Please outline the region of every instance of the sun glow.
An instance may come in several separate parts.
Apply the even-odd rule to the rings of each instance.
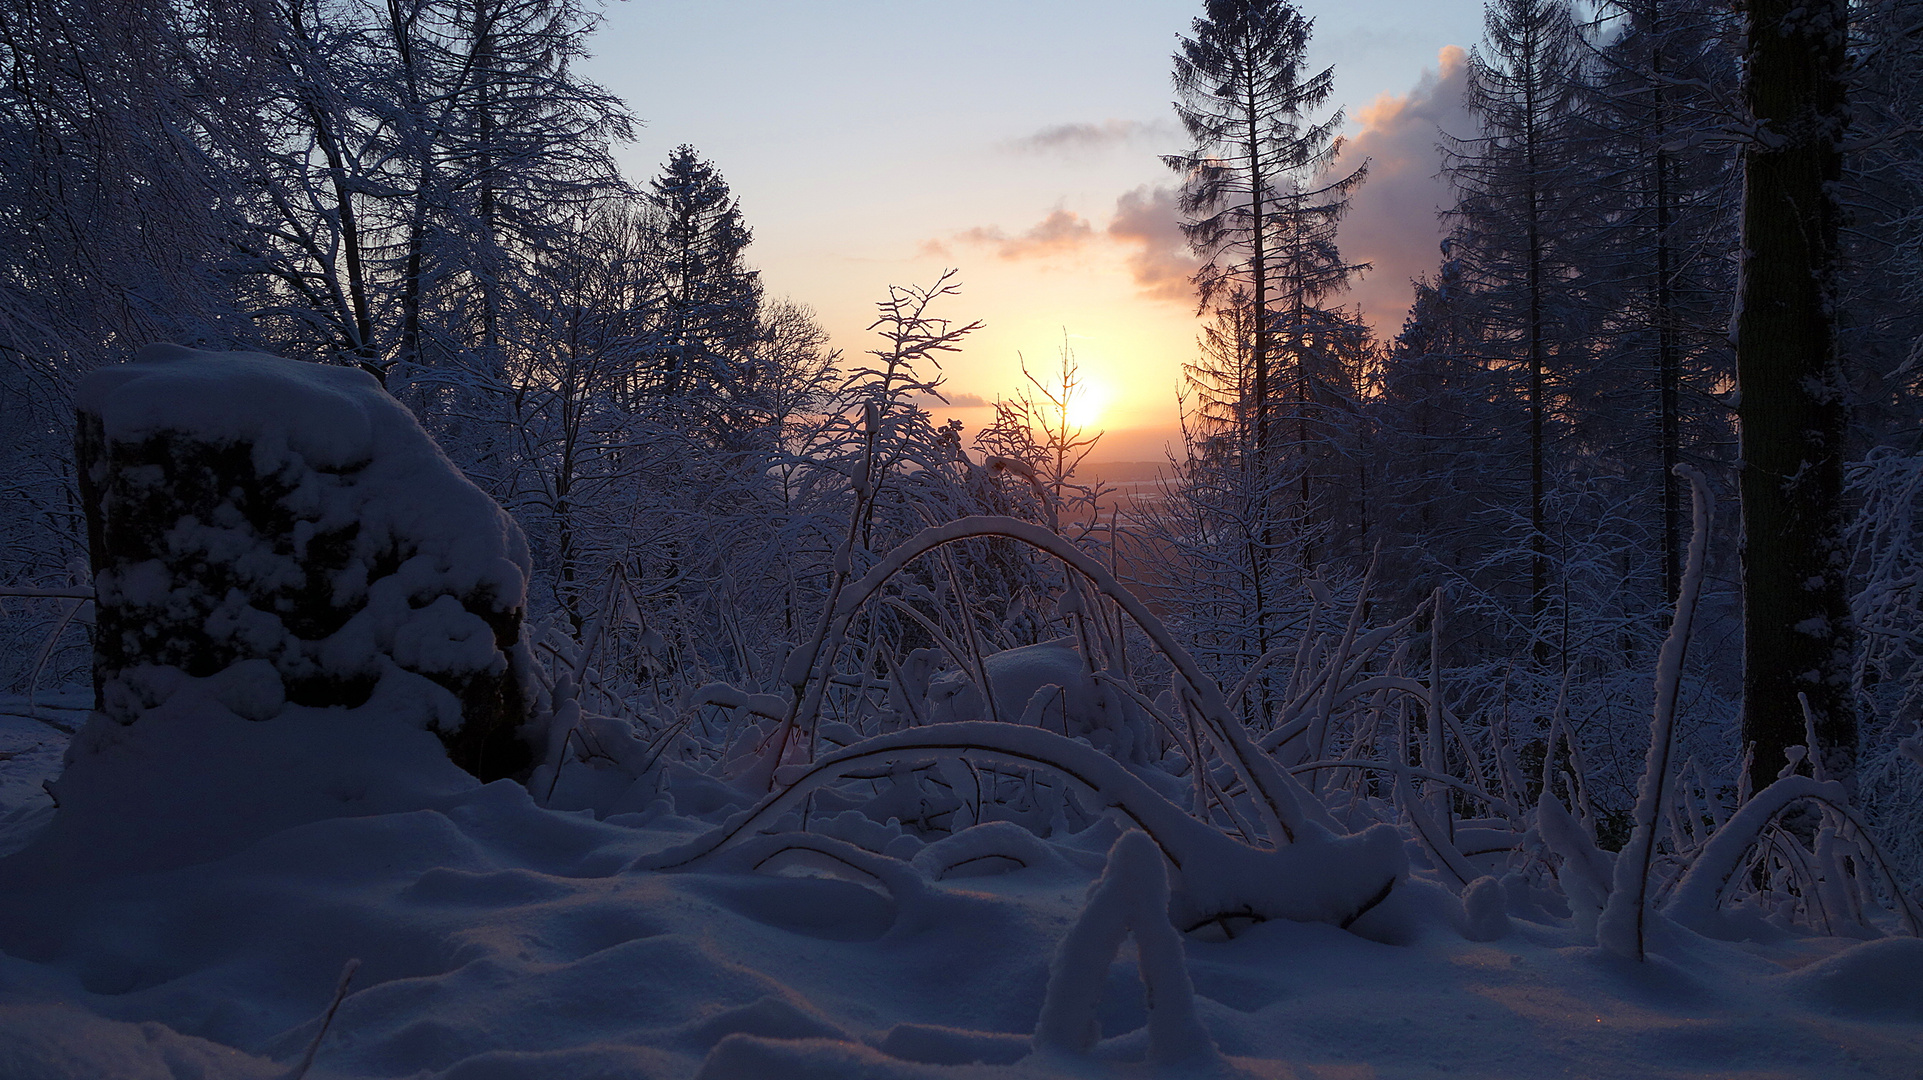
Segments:
[[[1105,385],[1083,377],[1070,395],[1066,410],[1066,420],[1071,427],[1088,428],[1098,427],[1105,407],[1109,404],[1112,395]]]

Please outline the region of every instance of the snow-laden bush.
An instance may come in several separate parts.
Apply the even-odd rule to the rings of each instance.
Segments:
[[[1859,589],[1851,604],[1860,635],[1855,684],[1864,727],[1857,790],[1870,819],[1889,831],[1891,856],[1908,885],[1923,888],[1923,829],[1913,825],[1923,818],[1923,757],[1904,753],[1904,741],[1923,737],[1923,543],[1919,543],[1918,509],[1923,505],[1923,455],[1882,446],[1848,467],[1847,479],[1860,507],[1852,532]]]
[[[485,779],[525,772],[529,756],[519,730],[529,717],[531,661],[521,634],[528,568],[526,547],[515,523],[451,464],[408,413],[365,372],[256,354],[216,354],[159,344],[142,350],[135,362],[98,369],[78,387],[78,469],[96,575],[97,621],[95,679],[101,723],[136,724],[187,679],[211,679],[244,664],[252,675],[219,683],[224,707],[249,720],[271,720],[289,707],[356,709],[379,692],[390,704],[405,700],[413,722],[440,735],[456,763]]]
[[[1628,861],[1599,843],[1582,753],[1561,716],[1551,717],[1547,746],[1526,774],[1509,730],[1471,726],[1450,707],[1437,642],[1444,596],[1379,626],[1365,618],[1366,578],[1346,617],[1317,636],[1264,656],[1225,692],[1102,562],[1042,526],[1003,517],[968,517],[923,530],[835,588],[813,634],[788,654],[785,695],[710,685],[682,698],[679,718],[662,716],[652,732],[611,733],[587,716],[573,726],[579,751],[556,762],[577,776],[613,779],[603,812],[683,804],[720,827],[635,863],[640,869],[728,866],[794,828],[849,838],[872,856],[912,857],[935,878],[960,865],[987,874],[1044,863],[1030,835],[1060,840],[1106,814],[1145,832],[1170,864],[1170,917],[1178,929],[1229,938],[1253,923],[1275,918],[1330,922],[1382,940],[1407,940],[1443,923],[1478,941],[1506,936],[1514,919],[1571,925],[1579,936],[1629,956],[1664,947],[1669,923],[1721,936],[1802,926],[1826,933],[1875,934],[1895,921],[1913,929],[1916,913],[1884,865],[1877,845],[1840,793],[1793,776],[1753,798],[1710,780],[1676,738],[1683,672],[1710,538],[1708,490],[1696,476],[1699,505],[1686,592],[1654,679],[1651,736]],[[918,587],[905,570],[954,546],[990,537],[1017,542],[1069,573],[1056,609],[1078,636],[988,653],[936,613],[912,605]],[[858,635],[881,606],[912,612],[939,647],[889,660],[885,644]],[[689,713],[718,705],[734,716],[715,782],[665,760],[700,761],[704,744]],[[1265,728],[1250,727],[1248,688],[1289,660]],[[1127,704],[1143,728],[1119,742],[1098,689]],[[1155,661],[1125,669],[1124,620]],[[1819,836],[1800,833],[1790,811],[1813,806],[1825,821]],[[946,835],[967,847],[939,858],[911,840]],[[867,839],[843,825],[857,810],[882,833]],[[1170,681],[1152,697],[1139,677],[1150,670]],[[895,674],[878,681],[855,664]]]

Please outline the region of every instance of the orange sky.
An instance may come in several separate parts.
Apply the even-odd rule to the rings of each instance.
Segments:
[[[1023,360],[1039,373],[1054,367],[1065,339],[1102,404],[1102,460],[1157,460],[1174,432],[1176,392],[1199,325],[1186,279],[1195,266],[1176,229],[1172,174],[1158,156],[1186,148],[1169,106],[1169,52],[1201,4],[1163,0],[971,0],[970,4],[851,0],[796,5],[775,0],[661,0],[611,6],[586,72],[624,98],[644,122],[640,138],[620,155],[631,177],[646,178],[679,142],[693,143],[728,179],[756,236],[749,253],[770,293],[813,306],[837,346],[852,354],[877,344],[866,330],[889,283],[931,284],[945,268],[957,267],[963,291],[938,314],[987,324],[943,364],[957,419],[978,431],[990,410],[965,404],[1018,391]],[[1309,61],[1336,66],[1337,99],[1351,103],[1347,163],[1371,158],[1371,172],[1343,229],[1344,256],[1377,266],[1350,297],[1393,334],[1408,300],[1407,279],[1433,266],[1437,239],[1436,124],[1459,123],[1461,49],[1480,29],[1480,5],[1389,0],[1304,3],[1317,26]]]

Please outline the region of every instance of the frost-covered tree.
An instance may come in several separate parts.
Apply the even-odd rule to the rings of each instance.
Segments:
[[[1410,319],[1380,369],[1378,394],[1368,402],[1387,582],[1406,606],[1442,587],[1447,607],[1439,656],[1452,667],[1460,713],[1508,730],[1526,754],[1541,754],[1562,730],[1589,763],[1588,790],[1605,837],[1616,837],[1636,792],[1649,678],[1669,615],[1665,558],[1677,520],[1664,509],[1663,460],[1714,461],[1725,452],[1726,327],[1730,206],[1727,157],[1702,137],[1721,128],[1718,92],[1704,84],[1725,60],[1710,25],[1684,30],[1678,7],[1664,0],[1662,49],[1627,15],[1590,40],[1562,3],[1518,0],[1488,8],[1488,37],[1471,58],[1468,102],[1475,128],[1444,140],[1445,171],[1457,193],[1441,269],[1419,284]],[[1733,714],[1734,673],[1718,683],[1714,649],[1693,658],[1685,680],[1703,722],[1692,740]],[[1711,588],[1698,623],[1704,634],[1734,631],[1734,598]],[[1697,747],[1722,762],[1729,749],[1711,742]]]
[[[384,379],[399,370],[392,386],[472,475],[505,497],[514,483],[508,351],[521,363],[545,330],[533,274],[545,251],[567,239],[577,209],[621,187],[608,149],[630,126],[624,107],[571,69],[595,23],[589,7],[566,0],[303,0],[297,3],[192,2],[131,4],[102,0],[35,0],[0,12],[0,229],[9,231],[0,256],[0,336],[10,435],[38,431],[31,457],[55,463],[68,441],[67,387],[77,373],[157,339],[213,346],[246,345],[294,356],[356,364]],[[66,503],[70,479],[41,469],[32,502]],[[58,514],[63,539],[45,537],[21,549],[51,552],[78,544],[77,518]],[[33,469],[5,470],[25,484]],[[9,578],[43,573],[15,566]]]
[[[405,176],[405,235],[396,254],[401,326],[393,360],[442,366],[497,355],[527,261],[568,236],[565,221],[622,185],[608,151],[610,144],[630,137],[632,121],[624,105],[574,70],[599,19],[590,5],[568,0],[412,0],[387,5],[380,41],[392,58],[394,111],[389,140]]]
[[[168,6],[107,0],[29,0],[0,11],[0,349],[18,377],[43,379],[71,365],[92,366],[96,350],[131,347],[159,335],[217,343],[228,339],[235,316],[224,277],[225,214],[233,194],[228,179],[210,171],[180,117],[195,92],[189,61],[189,29],[181,12]]]
[[[28,0],[0,9],[0,585],[71,588],[85,579],[86,544],[74,488],[72,383],[80,374],[157,338],[214,346],[228,345],[252,329],[235,297],[228,245],[235,188],[230,178],[208,168],[191,126],[178,121],[201,88],[196,84],[189,20],[174,6],[110,0]],[[74,676],[79,650],[61,651],[45,666],[34,659],[65,619],[67,602],[12,599],[0,611],[0,688],[19,686],[38,665],[44,685]]]
[[[711,428],[722,439],[741,432],[751,421],[745,399],[754,393],[758,380],[754,352],[761,287],[758,274],[747,266],[743,253],[752,240],[752,231],[744,224],[737,199],[712,163],[701,158],[690,145],[673,150],[661,173],[650,182],[647,195],[654,212],[651,231],[656,289],[647,394]]]
[[[226,92],[199,100],[191,121],[204,131],[210,158],[246,192],[240,253],[256,283],[249,298],[270,348],[360,364],[384,379],[398,361],[406,381],[433,367],[437,393],[466,374],[483,381],[499,377],[498,345],[528,252],[560,234],[571,210],[619,184],[608,145],[627,136],[631,121],[620,104],[571,69],[595,21],[577,4],[552,0],[418,0],[391,4],[338,0],[261,6],[221,1],[204,21],[194,50],[205,71],[219,73]]]
[[[1333,70],[1310,71],[1305,62],[1312,22],[1284,0],[1209,0],[1174,56],[1175,107],[1193,147],[1163,160],[1184,177],[1180,206],[1189,243],[1209,261],[1196,276],[1202,311],[1217,310],[1217,323],[1189,375],[1196,446],[1184,491],[1242,490],[1215,508],[1248,526],[1239,550],[1250,608],[1250,645],[1263,652],[1275,628],[1275,596],[1285,578],[1299,579],[1331,556],[1330,527],[1343,519],[1345,452],[1352,442],[1350,416],[1364,334],[1354,318],[1329,304],[1359,267],[1341,259],[1334,230],[1365,170],[1336,169],[1341,110],[1318,116],[1333,92]],[[1198,469],[1223,473],[1203,483]]]
[[[1846,212],[1840,230],[1839,335],[1854,393],[1852,457],[1880,444],[1915,450],[1919,445],[1914,406],[1923,372],[1923,141],[1916,137],[1916,118],[1923,113],[1923,50],[1916,45],[1923,22],[1923,4],[1917,0],[1876,0],[1851,6],[1852,60],[1849,71],[1850,142],[1841,194]]]
[[[1598,204],[1595,251],[1589,273],[1592,299],[1600,308],[1594,372],[1579,382],[1587,392],[1583,409],[1597,417],[1595,442],[1628,464],[1630,485],[1652,490],[1652,511],[1660,517],[1662,586],[1660,608],[1673,605],[1679,586],[1689,513],[1678,463],[1707,464],[1734,456],[1727,405],[1714,396],[1726,390],[1734,372],[1727,336],[1734,284],[1735,214],[1740,177],[1731,144],[1716,135],[1726,126],[1737,75],[1733,17],[1727,9],[1690,0],[1623,0],[1609,7],[1603,42],[1592,51],[1593,110],[1587,182]]]
[[[1476,295],[1486,365],[1505,376],[1500,394],[1520,403],[1519,415],[1502,427],[1522,434],[1503,471],[1516,484],[1518,554],[1527,571],[1527,604],[1535,661],[1546,668],[1555,654],[1549,618],[1552,602],[1552,525],[1550,511],[1555,448],[1570,418],[1566,407],[1571,380],[1587,366],[1593,319],[1582,291],[1587,187],[1580,123],[1583,98],[1579,33],[1566,0],[1497,0],[1486,8],[1485,41],[1470,54],[1466,103],[1480,130],[1472,136],[1445,141],[1445,172],[1458,194],[1451,216],[1465,283]]]
[[[1505,494],[1491,479],[1503,473],[1502,453],[1515,448],[1499,437],[1513,405],[1500,376],[1486,364],[1476,298],[1465,281],[1455,242],[1444,242],[1444,260],[1433,275],[1415,283],[1414,301],[1401,333],[1385,352],[1370,410],[1380,427],[1373,456],[1380,533],[1385,537],[1383,579],[1391,594],[1411,606],[1440,586],[1454,594],[1499,594]]]
[[[550,246],[529,269],[525,295],[517,306],[516,331],[503,355],[514,442],[515,477],[509,504],[527,529],[562,613],[576,634],[582,631],[624,532],[623,504],[629,501],[638,427],[627,390],[644,363],[649,286],[645,211],[633,196],[619,196],[578,216],[567,243]]]
[[[1086,390],[1080,367],[1065,337],[1056,366],[1044,377],[1037,376],[1023,360],[1022,372],[1030,385],[1009,398],[997,399],[995,421],[976,436],[974,445],[1001,459],[1019,462],[1035,475],[1035,494],[1044,503],[1037,518],[1062,533],[1085,537],[1095,529],[1100,517],[1099,481],[1093,484],[1078,481],[1077,474],[1101,438],[1101,431],[1091,431],[1076,419],[1076,405]]]
[[[1255,311],[1274,314],[1278,303],[1294,304],[1293,288],[1314,300],[1342,286],[1352,269],[1329,251],[1311,252],[1318,242],[1332,239],[1332,224],[1346,206],[1346,193],[1362,180],[1359,170],[1324,188],[1310,189],[1312,177],[1334,161],[1341,110],[1318,122],[1312,118],[1333,93],[1333,69],[1310,73],[1305,58],[1312,22],[1284,0],[1210,0],[1174,56],[1175,109],[1195,149],[1163,160],[1184,177],[1180,206],[1187,218],[1181,227],[1195,248],[1210,259],[1196,278],[1203,308],[1241,288]],[[1252,397],[1256,416],[1266,417],[1270,395],[1273,325],[1264,317],[1253,326]],[[1256,442],[1269,439],[1264,423],[1257,422]]]

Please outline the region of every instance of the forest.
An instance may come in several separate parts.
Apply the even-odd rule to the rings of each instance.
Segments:
[[[1346,297],[1367,266],[1343,256],[1342,225],[1370,164],[1345,153],[1340,72],[1311,63],[1315,12],[1284,0],[1190,0],[1168,17],[1175,142],[1166,148],[1202,331],[1183,363],[1179,437],[1151,484],[1105,485],[1100,432],[1071,409],[1083,374],[1067,342],[974,431],[932,413],[974,332],[964,266],[878,295],[866,342],[834,343],[815,310],[763,288],[748,214],[719,161],[683,144],[646,177],[616,164],[647,112],[581,75],[604,13],[592,0],[6,0],[0,28],[0,1078],[1319,1076],[1913,1076],[1923,1047],[1923,597],[1923,0],[1491,0],[1467,67],[1468,132],[1436,132],[1446,238],[1393,337]]]

